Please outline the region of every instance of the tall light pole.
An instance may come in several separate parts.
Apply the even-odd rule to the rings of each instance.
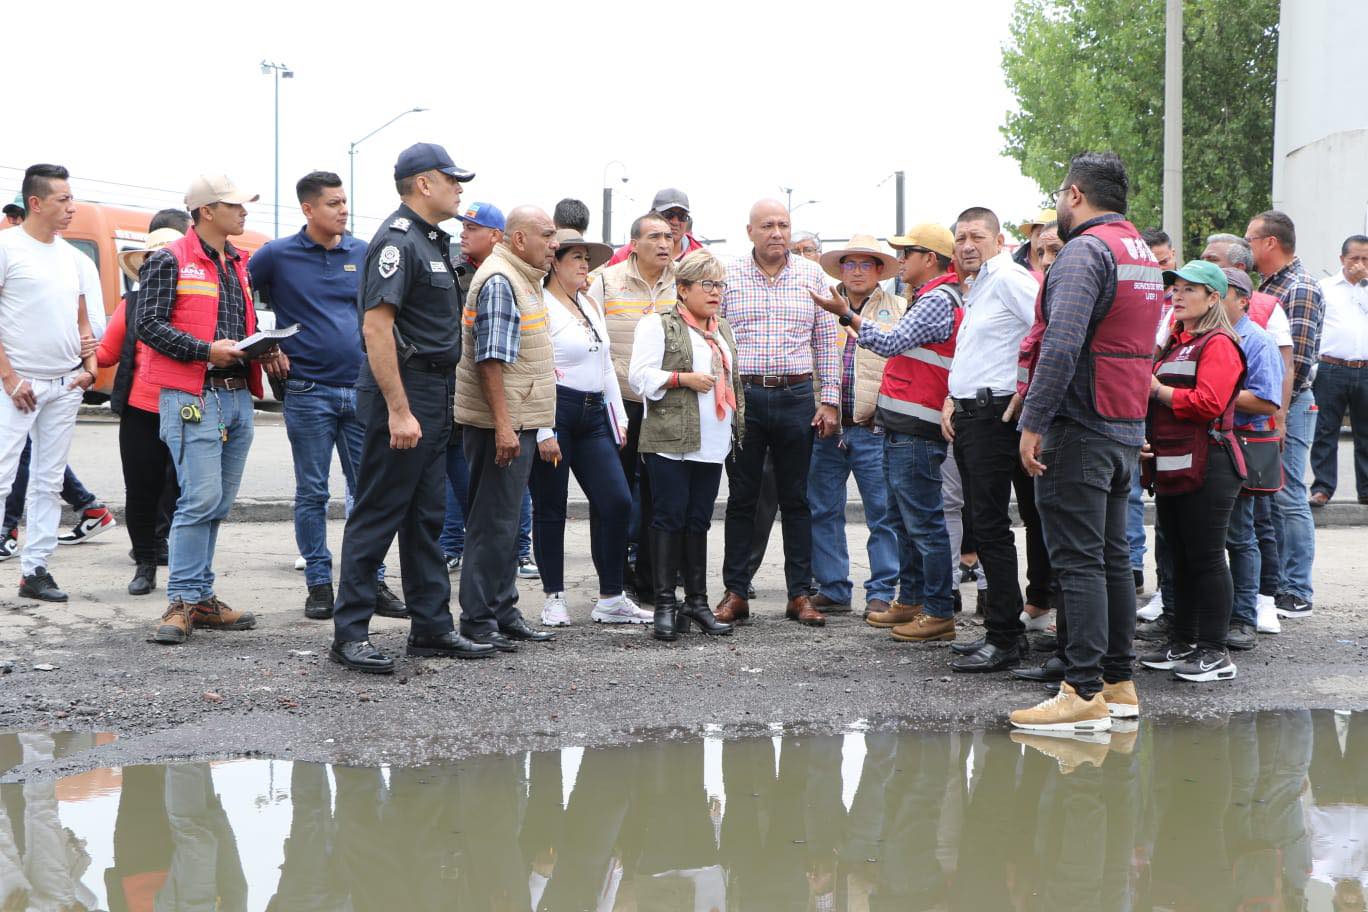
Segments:
[[[279,101],[280,79],[290,79],[294,77],[294,73],[287,65],[263,60],[260,65],[262,74],[273,74],[274,88],[274,207],[274,236],[278,238],[280,233],[280,218],[279,187],[280,183],[279,144],[280,134]]]
[[[611,245],[612,199],[612,189],[608,181],[608,172],[614,164],[622,168],[621,182],[625,184],[629,179],[626,166],[622,161],[614,160],[604,165],[602,181],[603,199],[602,228],[603,243]]]
[[[359,139],[350,143],[348,152],[349,158],[348,206],[349,212],[349,229],[354,235],[354,226],[355,214],[357,210],[355,188],[355,159],[357,148],[365,141],[408,114],[429,111],[424,107],[414,107],[401,112],[365,135]]]
[[[786,187],[781,185],[779,188],[786,196],[786,209],[791,215],[793,208],[792,203],[793,187]]]
[[[788,210],[790,215],[798,209],[804,206],[820,203],[822,201],[815,199],[810,199],[799,203],[795,206],[790,206]]]

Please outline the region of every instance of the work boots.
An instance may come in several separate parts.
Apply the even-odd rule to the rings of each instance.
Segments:
[[[683,538],[683,572],[686,597],[680,612],[680,626],[687,628],[689,619],[698,624],[703,633],[710,635],[730,635],[733,631],[732,625],[718,621],[709,607],[706,593],[707,581],[707,542],[706,533],[684,533]]]
[[[131,581],[128,583],[127,590],[130,595],[146,595],[153,591],[156,585],[157,564],[153,562],[140,562]]]
[[[682,553],[682,534],[665,532],[652,527],[646,530],[650,537],[652,582],[654,592],[652,637],[667,642],[676,640],[681,633],[687,632],[688,621],[679,614],[675,583],[678,566]]]

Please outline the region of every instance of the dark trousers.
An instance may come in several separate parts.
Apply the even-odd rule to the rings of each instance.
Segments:
[[[655,497],[651,527],[663,532],[707,534],[720,484],[722,464],[671,459],[655,454],[646,454],[646,467],[651,474]]]
[[[1193,492],[1175,495],[1158,495],[1156,499],[1157,522],[1163,527],[1172,567],[1175,596],[1173,623],[1175,641],[1183,643],[1195,643],[1205,649],[1224,650],[1232,612],[1233,584],[1225,547],[1231,514],[1241,483],[1229,455],[1219,447],[1211,447],[1206,478],[1201,488]]]
[[[4,530],[16,529],[23,515],[27,493],[30,455],[33,442],[29,440],[22,451],[13,485],[5,503]],[[85,488],[68,465],[64,471],[60,497],[78,513],[96,502],[96,496]],[[169,519],[166,528],[169,530]]]
[[[811,380],[789,386],[766,388],[752,384],[745,384],[745,429],[741,447],[733,450],[725,463],[730,484],[725,524],[724,581],[726,590],[745,599],[751,581],[750,564],[755,528],[755,515],[766,454],[772,454],[782,522],[787,594],[790,599],[806,593],[811,579],[811,529],[807,487],[813,436],[814,398]]]
[[[1270,597],[1277,596],[1280,571],[1278,559],[1278,545],[1273,516],[1273,496],[1261,496],[1253,498],[1255,534],[1258,541],[1260,556],[1260,571],[1259,594]]]
[[[1368,497],[1368,368],[1352,368],[1320,361],[1314,385],[1315,401],[1318,409],[1310,458],[1314,478],[1311,491],[1321,491],[1329,496],[1334,494],[1338,479],[1338,453],[1340,430],[1347,411],[1352,431],[1356,492],[1359,498]]]
[[[752,580],[763,562],[775,520],[778,514],[778,496],[772,457],[767,455],[764,464],[761,485],[755,511],[755,530],[749,569]]]
[[[591,556],[599,577],[599,595],[614,596],[622,593],[627,524],[632,499],[616,458],[618,451],[609,426],[603,393],[587,393],[558,386],[555,433],[562,455],[558,466],[536,457],[531,468],[535,554],[544,592],[551,593],[564,591],[564,539],[569,475],[572,471],[587,497],[595,518],[596,535],[591,536]]]
[[[1067,680],[1086,700],[1101,689],[1103,679],[1114,684],[1132,679],[1133,641],[1136,616],[1134,582],[1130,566],[1126,526],[1131,473],[1138,460],[1138,447],[1124,445],[1068,419],[1057,419],[1043,438],[1041,460],[1048,470],[1036,480],[1036,498],[1052,567],[1058,578],[1067,640]]]
[[[346,520],[342,548],[340,580],[334,614],[335,642],[366,640],[377,593],[377,574],[397,534],[404,599],[412,615],[411,632],[419,636],[435,636],[454,628],[450,610],[450,582],[438,540],[444,517],[447,449],[452,428],[454,374],[437,374],[406,367],[400,372],[411,410],[423,432],[416,448],[401,450],[390,448],[389,411],[385,400],[364,365],[357,389],[357,417],[365,428],[353,510]]]
[[[650,526],[653,503],[653,492],[649,474],[645,469],[638,446],[644,411],[641,402],[624,401],[623,405],[628,419],[628,432],[626,442],[618,454],[627,485],[639,510],[639,528],[644,529]],[[650,546],[648,535],[640,534],[636,543],[634,580],[628,570],[624,552],[624,579],[628,582],[634,582],[636,592],[644,594],[652,591]],[[591,506],[591,548],[597,548],[597,527],[600,521]]]
[[[954,417],[954,453],[966,495],[966,506],[971,510],[973,531],[988,587],[985,631],[988,642],[1001,648],[1014,647],[1024,630],[1020,617],[1023,604],[1018,582],[1016,545],[1009,511],[1013,481],[1019,469],[1019,435],[1013,423],[1005,423],[1001,420],[1006,400],[1000,403],[965,411],[957,411]]]
[[[1025,529],[1026,549],[1026,576],[1025,603],[1040,608],[1049,608],[1053,577],[1048,550],[1045,544],[1039,512],[1036,504],[1034,480],[1026,473],[1018,458],[1014,466],[1013,483],[1018,511]]]
[[[467,636],[485,636],[522,619],[517,604],[517,543],[521,505],[536,452],[536,430],[525,430],[518,433],[520,451],[508,466],[500,467],[495,462],[494,430],[467,426],[464,430],[463,444],[470,475],[466,544],[459,591],[461,633]]]
[[[156,561],[159,546],[165,543],[179,491],[171,455],[159,434],[159,414],[127,406],[120,417],[119,438],[120,456],[125,484],[125,522],[136,562],[151,563]]]

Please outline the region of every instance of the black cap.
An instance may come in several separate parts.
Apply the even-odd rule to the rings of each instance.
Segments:
[[[394,180],[399,180],[431,170],[438,170],[451,176],[462,182],[467,182],[475,178],[475,173],[456,166],[444,148],[434,143],[416,143],[400,153],[394,169]]]

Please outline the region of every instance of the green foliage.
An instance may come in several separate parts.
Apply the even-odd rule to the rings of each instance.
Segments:
[[[1164,0],[1022,0],[1016,8],[1003,56],[1003,71],[1020,107],[1005,123],[1006,150],[1046,195],[1060,184],[1071,156],[1082,150],[1113,150],[1126,162],[1131,181],[1130,218],[1140,228],[1161,224],[1164,69]],[[1199,254],[1206,235],[1220,230],[1243,234],[1249,216],[1270,207],[1279,0],[1186,0],[1184,7],[1184,256]]]

